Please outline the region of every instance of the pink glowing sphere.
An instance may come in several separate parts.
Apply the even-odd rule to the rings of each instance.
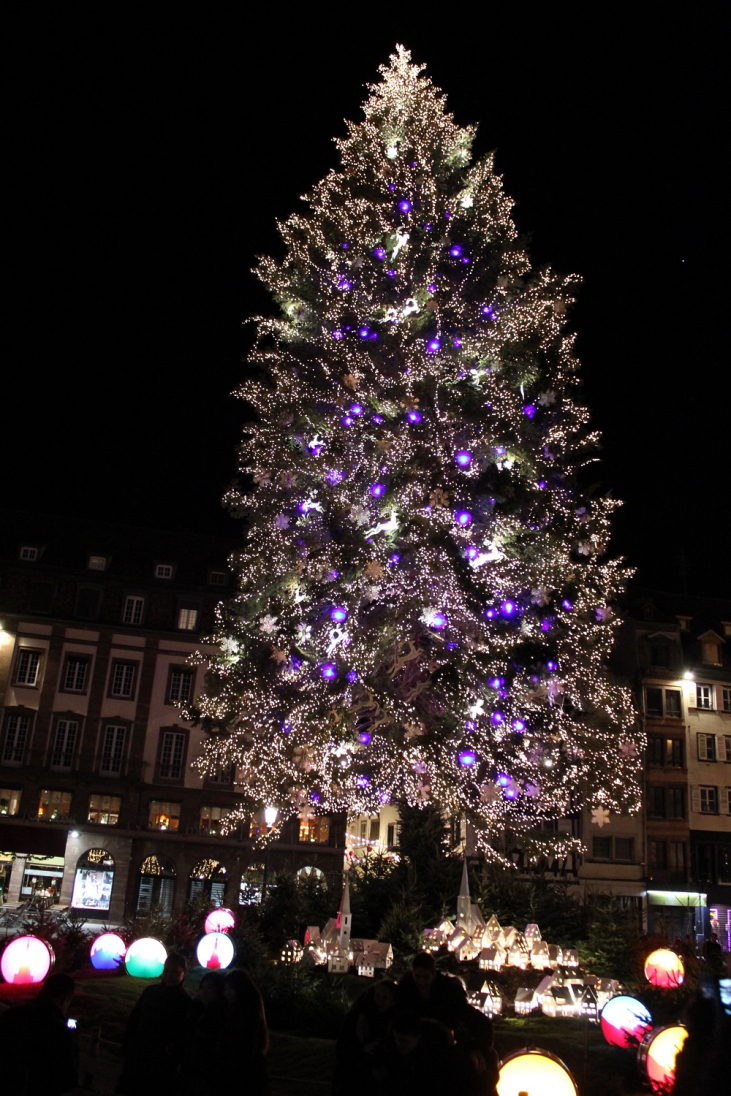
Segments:
[[[111,932],[102,934],[93,941],[90,955],[92,966],[98,970],[118,970],[123,962],[127,950],[127,946],[120,936]]]
[[[12,940],[3,951],[0,967],[5,982],[16,985],[40,984],[49,973],[55,958],[52,948],[39,938],[27,934]]]
[[[206,934],[217,932],[227,932],[234,928],[236,921],[234,913],[229,909],[222,907],[210,912],[207,916],[204,923],[204,930]]]
[[[646,960],[644,968],[645,976],[651,984],[661,988],[675,988],[682,984],[684,977],[684,967],[682,959],[674,952],[669,949],[658,949],[650,954]]]
[[[235,952],[233,943],[225,933],[212,932],[203,936],[197,946],[196,954],[199,964],[209,970],[226,969],[233,960]]]
[[[653,1091],[658,1092],[667,1092],[671,1090],[675,1079],[675,1065],[676,1059],[688,1035],[686,1028],[681,1025],[672,1025],[651,1031],[645,1038],[638,1052],[638,1060],[644,1068]]]
[[[618,995],[608,1001],[601,1013],[601,1027],[603,1035],[610,1045],[626,1048],[639,1045],[652,1026],[652,1018],[648,1009],[637,999],[623,995]]]

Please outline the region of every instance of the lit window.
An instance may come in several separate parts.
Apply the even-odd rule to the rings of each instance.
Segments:
[[[6,731],[3,752],[3,763],[15,766],[23,763],[30,725],[30,717],[13,713],[7,717]]]
[[[40,552],[37,546],[21,546],[19,554],[19,558],[23,561],[28,562],[34,562],[38,560]]]
[[[85,657],[74,655],[69,655],[67,659],[63,680],[63,691],[82,693],[85,691],[89,660]]]
[[[164,563],[160,563],[155,566],[154,574],[156,578],[161,579],[169,580],[173,578],[174,571],[174,567],[172,564]]]
[[[58,770],[69,770],[72,765],[79,725],[77,721],[58,719],[56,723],[56,730],[53,749],[51,756],[51,768]]]
[[[35,687],[38,683],[41,660],[41,652],[24,648],[19,649],[15,670],[14,684],[27,687]]]
[[[70,813],[72,793],[68,791],[41,789],[39,799],[38,818],[47,821],[68,820]]]
[[[702,655],[702,662],[711,665],[721,665],[720,646],[717,642],[711,641],[705,641],[701,643]]]
[[[0,788],[0,816],[14,816],[18,814],[21,792],[19,789]]]
[[[185,668],[171,667],[168,685],[168,694],[167,699],[168,703],[180,704],[188,702],[191,698],[193,677],[193,671]]]
[[[329,830],[330,820],[327,816],[318,817],[312,816],[305,818],[301,818],[299,825],[299,841],[323,844],[327,843],[329,839]]]
[[[198,618],[198,610],[194,608],[180,608],[178,615],[178,629],[192,631],[196,630]]]
[[[102,572],[106,570],[108,561],[107,557],[102,555],[89,555],[88,560],[88,569]]]
[[[137,664],[133,662],[116,662],[113,664],[110,687],[110,696],[117,698],[124,698],[128,699],[133,697],[136,671]]]
[[[177,831],[179,827],[181,803],[177,802],[152,800],[150,804],[150,810],[148,820],[149,827],[162,830],[173,831]]]
[[[88,821],[95,824],[112,825],[118,825],[122,797],[102,794],[91,794],[89,802]]]
[[[696,687],[696,706],[700,709],[713,709],[713,685],[698,684]]]
[[[100,765],[99,770],[100,774],[115,776],[121,774],[122,768],[126,730],[125,725],[107,725],[104,729]]]
[[[124,607],[122,620],[124,624],[131,625],[140,625],[142,620],[144,609],[144,598],[140,596],[131,595],[126,597]]]
[[[174,731],[161,731],[158,770],[158,776],[163,779],[173,779],[177,780],[182,779],[185,755],[186,733]]]
[[[230,812],[230,808],[217,806],[202,806],[201,809],[199,827],[201,833],[212,835],[218,835],[221,831],[221,822]]]

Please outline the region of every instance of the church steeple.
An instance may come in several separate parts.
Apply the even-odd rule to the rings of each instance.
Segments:
[[[459,895],[457,901],[457,922],[460,927],[466,927],[472,922],[471,900],[466,858],[463,862],[463,869]]]
[[[352,915],[351,914],[349,888],[349,877],[346,872],[342,897],[339,911],[337,917],[337,923],[339,948],[343,951],[347,953],[350,945]]]

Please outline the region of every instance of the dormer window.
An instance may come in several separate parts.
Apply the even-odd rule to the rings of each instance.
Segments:
[[[723,632],[725,636],[731,636],[731,622],[727,621],[723,621],[722,624]]]
[[[108,557],[104,555],[100,555],[90,554],[88,557],[88,561],[87,565],[89,570],[101,572],[106,571],[108,564]]]
[[[20,546],[19,555],[20,560],[26,562],[36,562],[40,555],[40,549],[36,546],[28,545]]]
[[[709,665],[721,665],[720,648],[720,644],[710,641],[705,641],[701,644],[702,658],[702,663]]]
[[[689,616],[677,615],[676,619],[677,619],[681,631],[685,632],[689,631],[689,628],[692,617]]]
[[[170,563],[156,563],[154,573],[156,579],[170,580],[174,577],[174,565]]]

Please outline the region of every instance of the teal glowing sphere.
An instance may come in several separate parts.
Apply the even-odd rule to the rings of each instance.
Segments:
[[[140,938],[132,943],[127,950],[125,958],[125,964],[128,974],[134,977],[145,978],[155,978],[161,975],[167,955],[166,947],[158,940],[151,938]]]

